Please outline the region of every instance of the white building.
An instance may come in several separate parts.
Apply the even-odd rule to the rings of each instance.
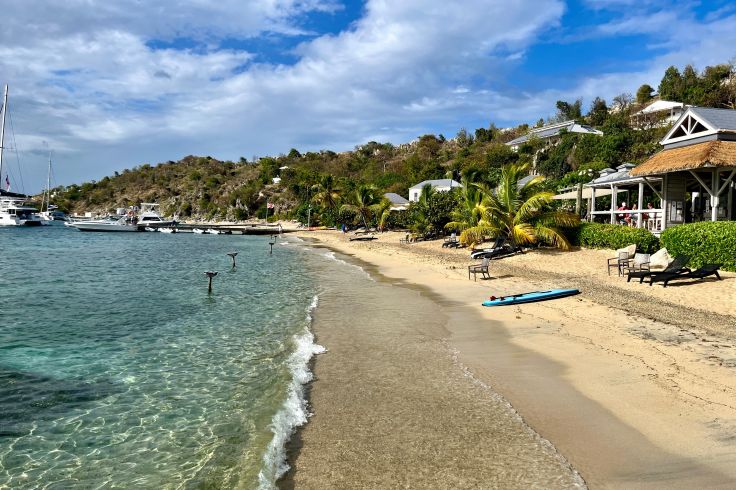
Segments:
[[[636,128],[640,128],[663,127],[674,123],[678,119],[688,106],[681,102],[668,101],[664,100],[656,100],[648,105],[644,108],[631,116],[633,124]]]
[[[418,201],[423,188],[428,185],[432,187],[435,191],[444,192],[450,191],[452,189],[462,187],[462,184],[452,179],[437,179],[435,180],[427,180],[413,186],[409,190],[409,201],[414,202]]]
[[[594,129],[593,127],[576,123],[574,120],[571,120],[531,129],[527,134],[514,139],[505,144],[511,147],[512,150],[517,151],[520,146],[533,138],[541,140],[548,146],[554,145],[560,140],[562,132],[573,133],[603,135],[602,131]]]
[[[383,196],[391,202],[390,210],[395,211],[402,211],[407,209],[409,205],[409,201],[402,196],[395,193],[385,193]]]

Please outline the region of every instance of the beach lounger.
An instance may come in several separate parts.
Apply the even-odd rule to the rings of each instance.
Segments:
[[[471,259],[477,259],[484,258],[493,256],[494,254],[498,254],[503,248],[506,241],[506,237],[497,237],[492,248],[476,249],[471,250]]]
[[[489,271],[490,258],[484,258],[481,264],[475,264],[468,266],[468,275],[469,279],[472,272],[475,281],[477,281],[477,274],[482,274],[482,277],[489,279],[491,278]]]
[[[647,270],[637,271],[629,270],[627,277],[627,282],[630,282],[632,278],[638,278],[641,284],[645,278],[650,278],[655,275],[688,271],[690,270],[685,267],[691,258],[686,255],[679,255],[662,271],[653,271]]]
[[[446,239],[442,245],[443,248],[455,248],[459,246],[459,242],[455,233],[452,233],[451,236]]]
[[[680,272],[662,273],[652,275],[650,281],[650,286],[655,282],[662,282],[665,288],[671,280],[682,279],[702,279],[711,275],[715,275],[718,280],[722,280],[718,272],[720,265],[718,264],[707,264],[695,270],[684,270]]]

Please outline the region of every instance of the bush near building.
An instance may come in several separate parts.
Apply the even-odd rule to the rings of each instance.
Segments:
[[[666,247],[671,256],[682,254],[689,255],[691,259],[689,264],[691,268],[701,266],[705,264],[720,264],[724,270],[736,271],[736,222],[722,221],[724,222],[702,222],[679,225],[665,229],[661,235],[662,246]]]
[[[592,223],[581,223],[581,225],[569,231],[569,238],[572,244],[590,248],[620,249],[632,244],[637,244],[637,252],[646,253],[654,253],[659,247],[659,239],[648,230],[629,227],[623,225]]]

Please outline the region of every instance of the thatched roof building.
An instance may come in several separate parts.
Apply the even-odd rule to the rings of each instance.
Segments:
[[[736,214],[734,207],[734,177],[736,173],[736,110],[694,107],[690,107],[680,117],[660,143],[665,148],[631,171],[631,176],[645,178],[657,175],[662,178],[661,202],[664,215],[663,228],[681,223],[704,220],[732,220]]]

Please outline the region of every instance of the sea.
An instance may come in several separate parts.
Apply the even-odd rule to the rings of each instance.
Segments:
[[[40,228],[0,227],[0,488],[271,488],[288,467],[284,447],[295,428],[308,420],[303,384],[310,381],[309,360],[324,349],[316,344],[310,329],[312,312],[320,300],[317,273],[335,262],[280,237],[270,254],[269,236],[138,233],[86,233],[57,224]],[[205,271],[216,271],[210,294]],[[233,268],[229,252],[238,252]]]
[[[291,485],[300,474],[314,485],[331,485],[338,476],[345,482],[375,481],[377,470],[387,482],[433,482],[446,489],[451,477],[477,479],[478,467],[501,488],[584,488],[584,484],[550,444],[538,437],[490,387],[477,387],[461,365],[454,366],[442,340],[446,315],[435,299],[387,279],[367,265],[285,233],[270,247],[270,236],[82,232],[59,224],[38,228],[0,228],[0,489],[67,489],[128,488],[163,489],[271,489]],[[322,376],[321,409],[306,400],[315,359]],[[373,432],[398,434],[396,443],[378,452]],[[444,449],[459,457],[470,456],[477,466],[454,468]],[[428,403],[444,403],[445,413],[418,409]],[[302,439],[292,437],[300,427],[317,429]],[[476,428],[484,432],[476,444],[466,444]],[[217,272],[210,293],[205,271]],[[326,353],[312,329],[325,338]],[[235,268],[227,253],[237,252]],[[375,466],[377,456],[384,458],[385,466]],[[446,472],[427,472],[436,466]]]

